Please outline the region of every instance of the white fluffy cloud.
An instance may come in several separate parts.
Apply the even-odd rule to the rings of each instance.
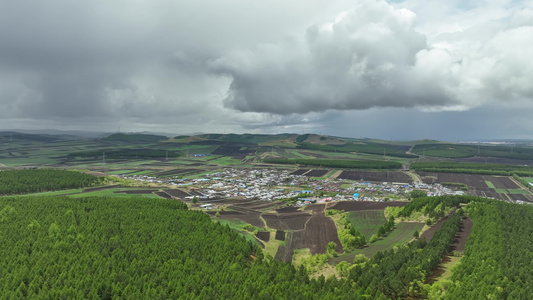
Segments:
[[[425,110],[464,110],[492,101],[505,101],[517,98],[533,99],[529,82],[533,82],[531,69],[533,65],[527,58],[533,47],[533,32],[531,11],[524,9],[517,11],[505,19],[493,20],[495,14],[488,14],[489,18],[463,29],[464,24],[427,42],[425,36],[415,29],[416,17],[414,13],[404,8],[395,8],[385,2],[366,0],[339,15],[334,22],[311,26],[302,37],[286,40],[273,44],[263,44],[251,50],[235,51],[213,62],[213,70],[230,76],[233,80],[225,100],[227,106],[243,111],[268,112],[278,114],[305,113],[334,109],[338,110],[365,109],[373,107],[415,107]]]

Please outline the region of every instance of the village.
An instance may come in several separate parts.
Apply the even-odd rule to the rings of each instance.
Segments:
[[[408,183],[392,182],[375,182],[357,181],[342,179],[321,179],[291,174],[290,170],[255,168],[229,168],[218,172],[207,174],[199,178],[160,178],[141,175],[130,176],[126,175],[116,175],[117,177],[144,182],[168,185],[188,192],[189,196],[183,197],[187,200],[197,199],[201,202],[215,202],[227,199],[257,200],[270,201],[288,199],[292,200],[299,206],[315,203],[349,200],[360,201],[371,201],[378,202],[409,199],[411,191],[425,192],[428,196],[437,196],[455,194],[463,194],[463,191],[455,191],[438,183],[426,184],[419,182]]]

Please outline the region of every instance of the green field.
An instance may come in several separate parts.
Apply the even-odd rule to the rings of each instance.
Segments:
[[[208,162],[213,163],[220,165],[235,165],[242,164],[242,161],[237,159],[233,159],[232,157],[231,157],[222,156]]]
[[[533,177],[523,177],[522,179],[526,181],[526,182],[530,182],[533,183]]]
[[[350,221],[354,228],[359,231],[364,235],[367,240],[369,239],[371,235],[377,232],[379,227],[387,221],[384,215],[384,210],[369,210],[367,211],[361,211],[349,212],[347,216],[348,221]]]
[[[162,198],[152,193],[150,194],[136,194],[116,193],[113,192],[128,190],[128,188],[112,188],[112,189],[90,192],[68,195],[69,197],[74,198],[90,197],[94,196],[99,197],[103,197],[126,198],[147,198],[160,199]],[[134,189],[145,189],[140,187]],[[134,188],[129,188],[132,189]]]
[[[127,174],[129,175],[144,175],[149,174],[155,172],[152,170],[144,170],[143,171],[139,171],[132,173]]]
[[[485,182],[489,188],[495,189],[495,188],[494,184],[490,181],[485,181]]]
[[[136,190],[150,190],[157,191],[157,188],[135,187],[120,187],[118,188],[112,188],[103,190],[84,192],[84,189],[72,189],[56,191],[44,192],[29,194],[26,195],[31,196],[53,196],[62,195],[73,198],[88,197],[92,196],[105,197],[131,198],[147,198],[160,199],[162,198],[154,194],[135,194],[117,193],[121,191]]]
[[[291,150],[286,152],[291,155],[290,156],[289,158],[301,158],[306,159],[313,158],[313,156],[306,155],[301,153],[297,150]]]
[[[114,175],[119,175],[135,172],[135,170],[112,170],[114,171],[110,171],[107,173]]]
[[[521,189],[509,189],[507,190],[509,194],[520,194],[529,195],[530,193],[529,191]]]
[[[69,189],[67,190],[53,191],[36,193],[28,194],[26,195],[31,196],[51,196],[64,195],[77,193],[81,193],[84,189]]]
[[[244,229],[244,225],[245,226],[249,224],[245,222],[240,220],[230,219],[219,219],[217,218],[213,220],[215,220],[221,224],[226,225],[233,229],[246,238],[246,240],[254,242],[256,244],[261,244],[254,235],[250,232]],[[254,230],[257,229],[254,226]]]
[[[399,244],[403,244],[408,242],[413,239],[413,235],[415,231],[419,231],[423,228],[424,224],[416,222],[401,222],[396,224],[396,228],[385,237],[363,248],[354,250],[354,251],[342,254],[337,257],[333,258],[329,261],[332,265],[335,265],[341,261],[346,261],[351,263],[357,254],[363,254],[370,257],[376,254],[377,252],[392,249],[395,245]]]

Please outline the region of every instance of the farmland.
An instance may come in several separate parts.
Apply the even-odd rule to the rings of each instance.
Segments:
[[[372,234],[376,233],[381,225],[386,222],[386,218],[384,216],[384,210],[363,210],[361,211],[355,211],[348,213],[347,218],[350,223],[365,236],[366,239],[368,240]]]
[[[506,201],[511,200],[533,201],[533,195],[528,191],[520,188],[520,186],[516,183],[512,177],[502,176],[481,175],[471,174],[438,173],[425,172],[418,172],[418,173],[424,182],[429,184],[438,183],[460,183],[465,185],[468,187],[467,194],[475,196],[493,198]]]
[[[361,249],[357,249],[351,252],[340,255],[337,257],[330,260],[330,263],[336,264],[342,261],[353,261],[355,256],[359,254],[363,254],[368,257],[370,257],[381,251],[385,251],[393,248],[394,246],[403,244],[408,242],[413,239],[413,233],[422,229],[424,224],[416,222],[400,222],[392,232],[383,238]]]
[[[343,171],[338,177],[339,179],[343,179],[361,181],[391,182],[395,182],[410,183],[413,181],[411,177],[403,172],[387,171],[380,172],[372,171]]]
[[[242,274],[277,274],[269,277],[270,285],[246,290],[256,298],[279,281],[299,289],[308,299],[332,296],[326,291],[334,291],[337,297],[363,295],[395,297],[424,298],[431,286],[418,286],[416,291],[402,286],[389,276],[400,276],[406,285],[424,281],[442,258],[456,250],[464,256],[449,273],[450,295],[461,295],[462,282],[474,290],[464,266],[482,275],[484,269],[475,263],[489,256],[476,256],[476,251],[486,251],[492,260],[503,261],[492,249],[473,247],[488,240],[496,250],[501,244],[486,232],[495,232],[504,239],[514,238],[522,249],[529,249],[526,239],[516,238],[531,230],[508,218],[507,214],[522,220],[530,218],[527,207],[465,197],[463,202],[468,218],[456,207],[459,218],[453,216],[439,220],[441,213],[452,208],[441,205],[451,196],[406,200],[414,189],[434,194],[464,192],[468,195],[492,197],[509,202],[533,200],[523,181],[509,175],[469,174],[418,170],[416,174],[400,164],[413,163],[412,154],[402,155],[411,147],[406,145],[391,148],[369,141],[352,141],[308,135],[285,135],[282,141],[270,136],[238,135],[203,135],[203,142],[200,137],[182,137],[167,140],[160,136],[119,136],[90,140],[40,139],[21,135],[0,144],[1,176],[20,166],[40,170],[64,168],[99,180],[80,185],[64,186],[57,184],[49,188],[35,190],[21,201],[0,196],[0,223],[14,229],[0,232],[5,252],[12,255],[11,248],[22,250],[39,261],[38,272],[53,272],[45,267],[54,265],[46,257],[67,257],[68,272],[85,269],[86,265],[79,267],[74,262],[87,263],[87,259],[71,259],[73,251],[103,248],[111,258],[129,257],[116,264],[119,275],[106,277],[105,268],[96,267],[102,279],[95,290],[86,285],[83,291],[62,291],[74,297],[90,298],[89,293],[120,297],[130,295],[155,296],[151,290],[162,289],[166,295],[224,298],[239,288],[243,296],[245,288],[235,281]],[[419,201],[437,200],[441,202],[418,206],[415,218],[436,223],[424,231],[424,223],[397,219],[392,230],[371,243],[367,241],[385,224],[384,209],[392,205],[399,212]],[[0,282],[11,298],[52,288],[56,297],[63,288],[60,281],[45,279],[47,285],[38,285],[39,281],[24,283],[4,272]],[[345,251],[340,237],[342,228],[332,220],[344,214],[350,224],[366,238],[367,243],[359,249]],[[141,283],[128,287],[127,282],[136,282],[135,272],[148,276],[158,274],[163,286],[145,286]],[[511,281],[530,283],[528,271],[522,271],[519,281],[510,269],[501,264],[496,265]],[[514,257],[505,257],[507,265],[519,266],[525,252],[514,247]],[[383,148],[394,157],[395,170],[379,170],[391,161],[375,164],[380,159],[387,160],[382,152]],[[30,249],[10,234],[18,231],[20,239],[32,238],[38,245],[49,245]],[[171,253],[163,267],[144,250],[145,245],[163,257]],[[274,164],[267,157],[294,159],[306,165]],[[194,279],[171,283],[182,275],[182,271],[196,278],[211,276],[208,282]],[[131,257],[148,262],[135,271],[128,269]],[[322,161],[355,162],[347,167],[324,166]],[[232,276],[232,286],[217,286],[227,278],[217,277],[221,271]],[[79,227],[69,227],[68,208],[72,208]],[[306,270],[283,263],[302,261],[306,255]],[[354,257],[361,261],[361,253],[375,270],[355,263]],[[104,238],[95,242],[94,234],[87,231],[89,227],[98,230]],[[222,262],[215,273],[210,273],[208,265],[214,261]],[[309,147],[309,143],[332,142],[328,147]],[[486,166],[503,173],[510,166]],[[321,281],[320,275],[334,274],[336,278]],[[527,167],[515,165],[511,171],[527,171]],[[232,246],[217,242],[218,237],[233,242]],[[502,284],[503,293],[514,293],[507,284]],[[181,249],[156,252],[164,242],[169,244],[163,249]],[[197,236],[210,233],[209,243]],[[108,258],[95,255],[91,257],[103,262]],[[214,209],[201,209],[202,204],[211,204]],[[413,239],[415,230],[421,233],[421,239]],[[419,273],[404,273],[417,266]],[[428,284],[438,287],[441,278]],[[280,298],[298,298],[284,293]],[[218,245],[215,253],[209,252],[213,245]],[[275,291],[290,290],[279,285]],[[31,272],[16,274],[26,278]],[[170,270],[181,270],[170,277]],[[490,279],[481,283],[491,287]],[[528,285],[516,284],[525,291]],[[101,225],[90,227],[86,221]],[[334,209],[336,216],[325,214]],[[37,214],[42,210],[51,210],[46,214]],[[317,160],[316,166],[306,160]],[[287,278],[300,278],[296,283]],[[83,169],[82,174],[71,169]],[[475,239],[470,243],[470,231]],[[298,282],[310,282],[300,287]],[[187,289],[176,287],[182,283]]]

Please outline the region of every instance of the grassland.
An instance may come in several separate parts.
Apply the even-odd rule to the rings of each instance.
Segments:
[[[462,257],[454,256],[447,256],[444,261],[440,264],[438,268],[433,275],[435,276],[428,279],[430,284],[435,282],[440,281],[447,279],[451,276],[452,272],[452,268],[457,265],[460,261]]]
[[[508,188],[507,193],[512,194],[518,194],[529,195],[530,193],[529,191],[521,189],[509,189]]]
[[[264,253],[272,256],[273,257],[275,257],[279,247],[286,244],[286,241],[282,241],[278,240],[275,239],[276,232],[272,231],[271,233],[270,231],[270,237],[269,242],[263,242],[265,247],[263,250]]]
[[[372,234],[376,233],[381,225],[382,225],[387,221],[384,215],[384,210],[367,210],[365,211],[361,211],[349,212],[347,215],[347,219],[349,220],[356,230],[360,231],[365,237],[368,240]]]
[[[258,241],[252,233],[244,229],[245,226],[250,224],[244,222],[240,220],[228,219],[216,219],[216,221],[223,225],[226,225],[233,229],[239,233],[243,236],[249,241],[251,241],[257,244],[262,244],[262,243]]]
[[[489,188],[496,189],[494,185],[491,181],[485,181],[485,182]]]
[[[329,260],[331,264],[335,265],[341,261],[346,261],[351,263],[357,254],[363,254],[368,257],[374,256],[377,252],[392,249],[395,245],[402,244],[406,243],[413,239],[413,235],[415,231],[419,231],[423,228],[424,224],[416,222],[401,222],[396,224],[396,228],[386,236],[372,244],[360,249],[357,249],[351,252],[345,253]]]

